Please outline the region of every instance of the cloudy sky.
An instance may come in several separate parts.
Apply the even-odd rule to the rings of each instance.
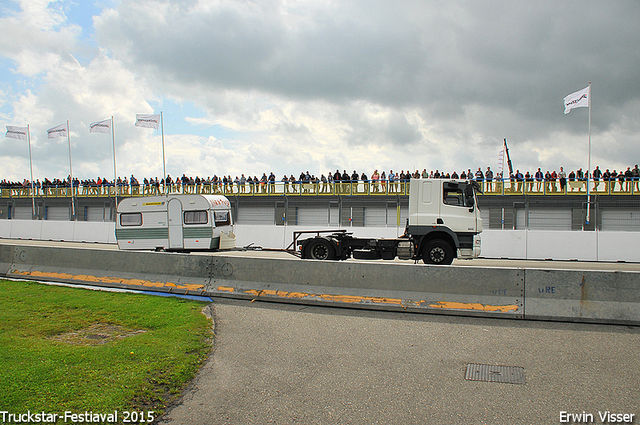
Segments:
[[[616,170],[640,162],[640,4],[637,0],[586,1],[322,0],[98,0],[94,3],[77,0],[0,0],[0,125],[30,125],[34,178],[66,177],[69,173],[69,151],[66,138],[46,139],[47,129],[69,121],[73,172],[80,178],[114,177],[110,135],[89,132],[89,123],[114,117],[118,175],[162,176],[161,132],[134,126],[136,113],[163,113],[167,172],[172,175],[259,175],[273,171],[279,177],[308,170],[316,175],[337,169],[370,173],[374,170],[498,168],[498,153],[506,137],[514,167],[523,170],[588,168],[589,110],[583,107],[564,114],[563,97],[592,84],[592,165]],[[0,138],[0,179],[21,180],[29,177],[28,145],[23,140]]]

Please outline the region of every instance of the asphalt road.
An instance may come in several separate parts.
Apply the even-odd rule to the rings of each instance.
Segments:
[[[211,356],[179,403],[160,420],[162,424],[490,424],[559,424],[561,412],[593,414],[594,423],[601,423],[598,412],[634,414],[634,423],[640,423],[640,395],[638,391],[640,379],[640,327],[541,322],[357,310],[219,299],[214,302],[216,338]],[[464,380],[468,363],[524,367],[526,381],[524,385]]]

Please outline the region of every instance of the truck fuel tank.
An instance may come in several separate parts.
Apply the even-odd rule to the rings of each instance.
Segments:
[[[412,241],[402,241],[398,243],[397,248],[397,257],[400,259],[412,259],[414,256],[414,245]]]

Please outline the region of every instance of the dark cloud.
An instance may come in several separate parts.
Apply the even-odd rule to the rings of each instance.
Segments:
[[[94,18],[96,39],[110,59],[135,76],[159,98],[186,100],[205,110],[207,118],[198,122],[228,127],[238,138],[217,154],[238,161],[235,151],[246,152],[247,163],[262,167],[298,164],[304,168],[393,166],[394,161],[415,161],[419,168],[459,169],[496,164],[496,153],[506,136],[521,168],[585,167],[588,109],[578,109],[564,116],[562,98],[592,82],[592,153],[599,162],[620,165],[628,161],[637,162],[640,103],[640,51],[639,2],[631,0],[565,2],[457,1],[434,0],[317,2],[169,1],[123,0]],[[40,52],[53,42],[52,51],[65,53],[60,40],[50,37],[41,42],[35,38],[33,51]],[[20,57],[22,50],[9,41],[0,42],[12,57]],[[72,26],[59,32],[69,39],[78,30]],[[79,109],[83,102],[64,100],[60,104]],[[100,89],[85,81],[88,90],[97,93]],[[191,140],[195,148],[204,142]],[[281,159],[288,151],[293,158]]]
[[[100,20],[98,35],[104,44],[133,63],[146,66],[173,79],[203,83],[227,89],[253,89],[285,95],[293,98],[358,99],[392,105],[441,104],[446,112],[448,104],[521,105],[530,112],[558,107],[558,100],[568,90],[578,89],[591,80],[620,79],[611,95],[601,97],[602,101],[627,100],[637,97],[637,90],[620,89],[637,80],[635,71],[640,63],[637,49],[628,49],[640,41],[635,17],[640,16],[640,4],[633,2],[539,2],[522,4],[509,2],[459,2],[457,7],[445,2],[410,2],[411,7],[397,7],[397,2],[368,2],[329,4],[324,8],[310,4],[292,13],[282,3],[277,14],[267,6],[240,7],[234,2],[223,2],[210,9],[168,7],[164,14],[156,13],[140,16],[140,4],[124,1],[117,12]]]

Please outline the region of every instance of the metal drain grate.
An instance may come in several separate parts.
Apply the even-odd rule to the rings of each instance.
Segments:
[[[501,366],[477,364],[468,364],[467,366],[465,379],[467,380],[518,384],[525,384],[525,375],[524,368],[512,366]]]

